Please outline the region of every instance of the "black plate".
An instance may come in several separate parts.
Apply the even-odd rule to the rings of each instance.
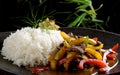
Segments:
[[[93,29],[81,28],[61,28],[61,30],[67,32],[67,33],[69,32],[73,32],[73,34],[78,35],[88,36],[92,38],[93,37],[98,37],[100,41],[102,41],[104,44],[104,48],[111,48],[114,44],[119,43],[120,45],[120,35],[118,34],[117,34],[110,32],[97,30]],[[12,64],[12,62],[3,59],[1,53],[0,55],[0,69],[14,74],[21,75],[31,75],[33,74],[29,71],[25,70],[25,68],[23,67],[17,67],[17,66]],[[51,71],[44,71],[39,75],[62,75],[60,74],[65,75],[79,75],[79,72],[67,72]],[[119,73],[120,73],[120,62],[115,67],[107,73],[103,73],[102,75],[110,74]],[[1,32],[0,35],[0,49],[1,51],[3,40],[12,32]],[[118,56],[117,57],[119,61],[120,61],[120,47],[117,52],[118,52]]]

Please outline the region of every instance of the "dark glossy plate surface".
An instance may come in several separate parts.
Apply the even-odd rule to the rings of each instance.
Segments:
[[[102,41],[104,44],[104,48],[109,48],[113,46],[114,44],[119,43],[120,45],[120,34],[117,34],[109,32],[105,32],[98,30],[91,29],[81,28],[63,28],[60,30],[62,30],[68,33],[69,32],[73,32],[73,34],[78,35],[88,36],[92,38],[93,37],[98,37],[100,41]],[[32,74],[31,72],[24,69],[24,67],[17,67],[17,66],[12,64],[12,62],[3,59],[1,53],[0,55],[0,69],[4,70],[11,73],[19,75],[32,75]],[[80,73],[78,72],[67,72],[51,71],[44,71],[39,74],[41,75],[80,75]],[[120,62],[119,63],[114,68],[107,73],[104,73],[100,75],[112,74],[116,73],[120,73]],[[0,35],[0,49],[1,51],[3,40],[12,32],[1,32]],[[119,61],[120,61],[120,47],[117,52],[118,52],[118,56],[117,57]]]

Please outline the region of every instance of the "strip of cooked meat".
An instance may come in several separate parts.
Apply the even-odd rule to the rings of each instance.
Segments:
[[[75,45],[71,46],[72,47],[68,48],[68,51],[76,52],[80,54],[83,54],[84,53],[84,49],[80,46],[73,46]]]

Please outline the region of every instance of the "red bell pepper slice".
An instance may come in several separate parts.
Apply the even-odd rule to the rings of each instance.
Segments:
[[[112,59],[112,60],[116,58],[116,54],[114,53],[109,53],[107,56],[108,59]]]
[[[49,67],[43,67],[41,68],[39,67],[34,69],[33,68],[32,73],[38,73],[42,71],[44,71],[49,69]]]
[[[118,43],[116,44],[112,47],[112,50],[115,51],[118,49],[119,45]]]
[[[102,60],[97,60],[97,59],[84,59],[79,62],[78,67],[79,69],[83,69],[84,67],[83,67],[84,64],[92,64],[97,66],[100,67],[100,71],[102,71],[102,70],[105,71],[106,69],[105,69],[108,65],[104,62]],[[104,70],[103,70],[104,67]],[[101,70],[102,69],[102,70]]]
[[[97,42],[99,40],[97,39],[99,38],[95,37],[92,39],[95,40]]]

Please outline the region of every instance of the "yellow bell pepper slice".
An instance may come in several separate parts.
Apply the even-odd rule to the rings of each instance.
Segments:
[[[48,59],[48,60],[50,63],[50,67],[52,70],[56,70],[57,68],[57,62],[54,58],[54,55],[50,55]]]
[[[87,47],[87,48],[91,48],[97,50],[102,49],[103,48],[103,44],[101,44],[98,46],[96,46],[88,44]]]
[[[86,52],[91,54],[92,55],[96,58],[100,60],[102,60],[102,55],[94,49],[90,48],[85,48],[85,50]]]
[[[64,40],[67,40],[65,41],[69,42],[75,38],[70,37],[69,35],[62,31],[60,33]]]
[[[69,36],[69,35],[62,31],[61,32],[60,31],[61,35],[64,39],[65,40],[71,45],[76,45],[81,43],[85,41],[86,37],[82,37],[77,39]],[[92,39],[88,39],[88,43],[92,45],[96,45],[98,43]]]
[[[81,43],[84,42],[85,39],[83,38],[77,38],[79,39],[72,40],[68,43],[71,45],[76,45]]]
[[[56,70],[57,68],[57,61],[55,60],[51,60],[50,62],[50,66],[52,70]]]
[[[66,58],[67,59],[65,63],[64,62],[64,67],[66,71],[67,71],[70,64],[70,60],[71,61],[76,57],[77,53],[75,52],[68,52]]]
[[[67,41],[69,41],[70,36],[65,33],[66,32],[61,31],[60,33],[63,38]]]
[[[70,41],[70,45],[76,45],[84,42],[86,38],[87,37],[83,37],[73,40]],[[97,42],[91,39],[88,39],[88,43],[92,45],[96,45],[97,43]]]
[[[88,42],[90,43],[88,44],[94,45],[98,44],[97,43],[95,40],[91,39],[90,38]]]
[[[66,47],[62,46],[64,47],[60,48],[60,50],[56,53],[55,58],[55,60],[58,60],[62,58],[66,52]]]

